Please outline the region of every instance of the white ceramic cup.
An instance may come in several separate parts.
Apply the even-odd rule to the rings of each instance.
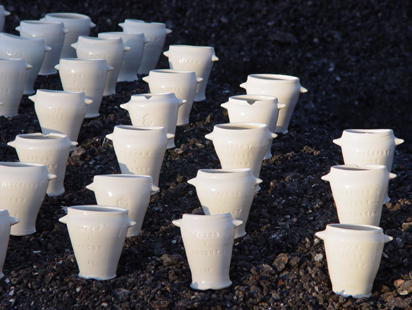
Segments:
[[[345,164],[354,164],[359,166],[370,165],[385,165],[390,173],[391,170],[396,146],[402,144],[404,140],[395,137],[392,129],[347,129],[343,131],[341,138],[333,140],[334,143],[341,146],[343,158]]]
[[[168,133],[175,135],[179,107],[186,102],[185,101],[177,98],[174,93],[149,93],[145,94],[132,95],[130,101],[124,104],[121,104],[120,107],[128,111],[131,119],[132,125],[137,126],[160,127],[164,127]],[[174,148],[175,146],[174,137],[169,139],[167,145],[167,149]]]
[[[280,103],[287,105],[279,113],[277,124],[275,132],[287,133],[290,121],[297,102],[301,93],[306,93],[308,90],[301,86],[299,78],[294,76],[274,74],[249,74],[246,82],[241,84],[240,87],[245,88],[247,94],[259,94],[277,97]]]
[[[213,63],[219,60],[215,55],[215,51],[213,47],[205,46],[177,45],[169,45],[169,51],[164,52],[164,56],[168,57],[170,68],[172,69],[190,71],[194,71],[197,77],[201,77],[203,79],[197,86],[194,101],[202,101],[206,99],[205,92],[208,80],[212,69]]]
[[[322,177],[323,180],[330,182],[331,189],[336,206],[340,223],[345,224],[361,224],[379,226],[383,203],[389,201],[389,197],[386,196],[389,180],[395,178],[395,174],[388,172],[385,165],[367,165],[360,167],[353,165],[338,165],[332,167],[329,174]]]
[[[32,66],[31,70],[27,71],[25,81],[23,94],[28,95],[35,93],[33,87],[43,62],[46,53],[52,49],[45,45],[44,39],[26,38],[5,33],[0,33],[0,57],[10,58],[10,57],[23,59]]]
[[[99,38],[122,38],[123,42],[126,46],[130,47],[130,50],[125,54],[120,70],[117,80],[117,82],[121,82],[125,81],[129,82],[138,80],[137,73],[141,63],[144,51],[144,45],[151,41],[145,37],[143,33],[136,33],[114,32],[105,32],[97,34]]]
[[[335,293],[344,297],[353,296],[354,298],[371,297],[373,282],[378,271],[382,254],[384,243],[391,241],[393,238],[383,234],[382,228],[370,225],[329,224],[328,223],[325,230],[316,233],[315,235],[324,240],[324,245],[326,254],[328,269],[332,285],[332,289]]]
[[[61,58],[59,64],[55,67],[59,72],[60,79],[64,90],[67,91],[84,92],[87,99],[93,100],[87,107],[85,118],[93,118],[99,116],[99,111],[103,96],[106,80],[107,73],[114,68],[108,65],[106,59],[91,59],[69,58]]]
[[[138,70],[138,74],[148,74],[150,70],[154,70],[156,66],[163,49],[163,46],[165,41],[166,35],[172,32],[172,30],[166,28],[165,24],[156,22],[148,23],[141,20],[133,19],[125,19],[124,23],[120,23],[119,25],[123,30],[123,32],[130,33],[143,33],[146,38],[151,41],[145,44],[144,51],[141,63]]]
[[[11,13],[6,10],[5,9],[3,5],[0,5],[0,32],[2,32],[4,27],[5,21],[5,17],[9,16],[10,14]]]
[[[26,74],[26,71],[32,67],[31,65],[27,64],[25,60],[20,58],[0,58],[0,77],[1,81],[0,90],[0,115],[7,117],[11,117],[18,114],[18,109],[20,105],[23,94]]]
[[[260,123],[228,123],[215,125],[212,133],[207,135],[206,138],[213,141],[214,147],[223,169],[238,168],[248,168],[252,169],[253,175],[258,178],[261,170],[262,162],[269,144],[271,144],[272,139],[276,137],[276,134],[269,132],[267,125]]]
[[[105,59],[109,66],[113,67],[113,69],[107,73],[103,96],[108,96],[116,93],[116,86],[117,80],[123,61],[125,52],[130,50],[130,47],[124,45],[121,37],[108,39],[80,36],[78,41],[72,45],[76,50],[77,56],[78,58],[93,59]]]
[[[60,58],[75,58],[76,54],[75,50],[70,46],[77,41],[79,36],[88,36],[91,28],[95,27],[95,25],[87,15],[80,14],[76,13],[64,12],[59,13],[50,13],[46,14],[42,20],[50,22],[61,22],[65,25],[63,26],[68,29],[68,33],[65,36],[63,47],[61,53]]]
[[[158,186],[160,172],[164,156],[166,150],[167,140],[175,136],[166,132],[164,127],[142,127],[126,125],[116,125],[112,134],[106,135],[106,138],[112,140],[114,149],[120,168],[122,174],[150,175],[153,179],[153,184]]]
[[[144,175],[112,174],[108,174],[104,175],[95,175],[92,183],[85,187],[94,192],[96,199],[98,205],[108,205],[126,209],[129,211],[129,218],[137,224],[128,228],[127,237],[136,236],[140,235],[143,222],[150,200],[151,195],[159,191],[158,187],[152,184],[152,177]]]
[[[276,97],[260,95],[238,95],[229,97],[229,101],[220,105],[224,108],[227,109],[230,122],[236,123],[237,122],[242,122],[263,123],[267,125],[270,132],[275,132],[279,113],[279,110],[283,109],[286,105],[279,103]],[[270,143],[266,153],[264,159],[268,159],[272,157],[271,150],[271,145]]]
[[[149,84],[150,93],[166,93],[170,92],[174,93],[177,98],[184,100],[186,100],[185,104],[180,107],[178,113],[177,126],[189,123],[189,118],[192,107],[197,84],[201,82],[202,78],[197,77],[193,71],[187,71],[167,69],[159,69],[157,70],[151,70],[148,76],[144,77],[143,80]]]
[[[68,214],[58,220],[67,225],[71,243],[79,270],[78,276],[85,279],[108,280],[116,277],[116,271],[126,236],[127,229],[136,223],[130,220],[126,209],[107,206],[84,205],[68,207]]]
[[[20,162],[34,163],[38,163],[46,165],[48,172],[56,175],[56,178],[50,181],[48,185],[47,192],[47,196],[58,196],[65,192],[64,185],[64,181],[67,162],[71,148],[77,145],[77,142],[70,141],[67,135],[53,133],[46,135],[39,133],[31,133],[29,134],[20,134],[16,136],[15,140],[7,143],[10,146],[16,149]]]
[[[51,90],[39,89],[35,95],[29,97],[34,103],[35,111],[39,121],[43,134],[55,133],[59,133],[67,135],[71,141],[77,141],[80,130],[88,105],[92,103],[91,99],[86,99],[84,92],[72,92],[56,90]]]
[[[199,169],[196,178],[189,180],[188,183],[194,185],[196,188],[197,195],[201,203],[204,213],[207,215],[230,213],[234,220],[241,220],[242,224],[235,228],[235,238],[239,238],[246,235],[245,229],[250,210],[255,193],[258,191],[257,186],[262,180],[253,176],[251,169],[248,168],[244,169]]]
[[[7,209],[11,216],[19,219],[21,221],[11,228],[11,235],[18,236],[30,235],[36,232],[35,226],[38,213],[45,196],[49,181],[55,178],[55,175],[48,173],[46,165],[34,163],[8,162],[0,162],[0,182],[2,186],[0,188],[0,201],[3,208]]]
[[[29,20],[25,20],[20,22],[20,26],[16,28],[20,33],[20,37],[31,38],[40,38],[44,40],[46,45],[52,49],[46,53],[41,67],[38,75],[49,75],[57,73],[56,69],[54,68],[59,62],[61,51],[63,46],[65,34],[69,31],[63,26],[65,25],[61,22],[52,22]]]
[[[7,252],[10,234],[11,226],[17,224],[19,221],[19,219],[9,216],[9,213],[7,209],[0,209],[0,279],[4,277],[3,269]]]
[[[174,220],[173,224],[180,227],[185,250],[192,276],[191,288],[199,290],[203,290],[212,289],[216,290],[229,287],[232,283],[229,277],[230,265],[234,240],[235,228],[243,223],[239,220],[233,220],[232,216],[228,213],[222,214],[206,215],[183,214],[182,219]]]

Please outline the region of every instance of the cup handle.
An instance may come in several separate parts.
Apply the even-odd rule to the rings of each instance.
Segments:
[[[203,78],[199,77],[196,77],[197,83],[197,84],[203,81]]]
[[[270,140],[276,138],[278,135],[274,133],[270,132],[269,139]]]
[[[28,99],[29,99],[35,103],[36,103],[36,93],[35,95],[29,96]]]
[[[226,109],[227,111],[228,109],[228,103],[230,102],[224,102],[226,103],[222,103],[221,106],[222,107]]]
[[[323,240],[324,240],[326,236],[326,232],[324,231],[318,231],[320,232],[316,232],[315,235],[317,237]]]
[[[393,237],[392,236],[384,235],[384,243],[385,243],[389,242],[393,240]]]
[[[73,146],[77,146],[78,144],[78,142],[74,141],[70,141],[72,147]]]
[[[92,104],[93,102],[93,100],[89,99],[85,99],[85,104],[88,105]]]
[[[114,67],[107,65],[107,71],[110,71],[114,70]]]
[[[152,41],[150,39],[145,37],[144,40],[144,44],[146,44]]]
[[[247,86],[246,82],[239,85],[242,89],[243,87],[245,90]]]
[[[171,29],[167,29],[166,27],[166,35],[172,33],[172,30]]]
[[[141,79],[147,83],[149,83],[150,79],[149,80],[149,76],[146,76]]]
[[[205,138],[213,141],[213,137],[211,132],[210,134],[205,135]]]
[[[20,219],[13,217],[9,216],[9,220],[10,226],[12,226],[20,222]]]
[[[389,179],[393,179],[397,177],[397,175],[393,173],[389,173]]]
[[[306,93],[308,90],[302,86],[301,85],[300,92],[301,93]]]
[[[55,179],[57,176],[55,174],[49,173],[48,174],[48,181]]]
[[[76,43],[71,44],[72,47],[77,50],[78,45],[77,41]]]
[[[127,105],[125,102],[124,104],[120,104],[120,108],[127,110],[129,109],[127,109]]]
[[[178,105],[179,107],[186,103],[188,101],[186,99],[182,99],[184,100],[180,100],[182,101],[178,103]]]
[[[19,26],[14,29],[20,32],[21,28],[20,26]]]
[[[68,30],[70,29],[65,28],[63,28],[63,33],[65,34],[71,31]]]
[[[26,70],[33,68],[32,67],[32,65],[27,63],[26,64]]]
[[[257,185],[263,182],[263,180],[259,178],[255,178],[255,185]]]
[[[51,47],[46,45],[45,48],[45,52],[48,52],[52,50],[52,48]]]
[[[60,70],[60,68],[59,64],[58,64],[53,67],[57,70]]]
[[[181,227],[181,219],[177,220],[173,220],[172,223],[176,226]]]
[[[215,61],[219,61],[219,58],[215,55],[212,56],[212,61],[215,62]]]
[[[5,10],[4,12],[4,16],[9,16],[11,13],[10,12]]]
[[[136,222],[132,220],[129,220],[128,227],[132,227],[132,226],[136,225]]]
[[[131,47],[124,45],[123,48],[124,53],[125,52],[130,51]]]
[[[94,183],[93,182],[88,185],[85,187],[89,190],[94,191]]]
[[[277,106],[278,110],[280,110],[286,107],[286,104],[280,103],[278,103]]]
[[[395,138],[395,145],[399,145],[405,142],[404,141],[403,139]]]
[[[234,219],[233,221],[232,219],[232,222],[236,229],[237,226],[238,227],[243,224],[243,221],[242,220],[238,220]]]
[[[196,178],[194,178],[189,180],[186,182],[196,187]]]
[[[68,223],[68,215],[66,215],[60,218],[59,219],[60,222],[66,224]]]
[[[95,23],[91,22],[90,23],[90,28],[93,28],[97,25]]]
[[[119,27],[124,28],[125,23],[119,23],[118,26],[121,26]]]
[[[342,143],[341,139],[343,138],[338,138],[340,139],[334,139],[333,142],[334,143],[337,145],[342,146],[341,143]]]
[[[152,184],[151,189],[151,195],[153,195],[161,190],[160,189],[158,186]]]
[[[10,147],[16,148],[16,144],[15,140],[13,141],[11,141],[6,144],[10,146],[12,146]]]
[[[166,51],[162,53],[164,54],[164,55],[169,58],[169,51]]]
[[[175,135],[170,133],[167,133],[167,140],[169,140],[175,137]]]
[[[113,133],[112,134],[108,134],[107,133],[106,138],[113,141]]]

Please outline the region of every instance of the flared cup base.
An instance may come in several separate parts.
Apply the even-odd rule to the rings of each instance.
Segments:
[[[193,282],[189,285],[192,289],[201,290],[206,290],[210,289],[215,290],[223,289],[231,286],[232,284],[233,283],[229,280],[230,281],[226,281],[219,283],[201,283]]]
[[[77,275],[81,278],[86,279],[93,279],[101,281],[105,280],[109,280],[115,278],[116,276],[116,274],[107,276],[90,275],[83,275],[80,273]]]

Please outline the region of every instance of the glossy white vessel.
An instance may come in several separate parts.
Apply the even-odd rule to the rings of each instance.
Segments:
[[[149,93],[145,94],[132,95],[130,101],[124,104],[121,104],[120,107],[128,111],[133,125],[136,126],[161,127],[165,127],[166,131],[174,135],[176,131],[178,112],[180,106],[185,103],[185,100],[178,99],[173,93]],[[167,145],[167,149],[174,148],[175,146],[174,137],[169,139]]]
[[[359,166],[370,165],[385,165],[390,173],[391,170],[396,146],[402,144],[404,140],[395,137],[392,129],[347,129],[343,131],[341,138],[333,140],[334,143],[341,146],[343,158],[345,164],[354,164]]]
[[[5,33],[0,33],[0,57],[7,58],[21,58],[25,60],[27,64],[31,64],[32,68],[28,70],[26,75],[23,94],[28,95],[35,93],[33,87],[43,62],[46,53],[52,49],[45,45],[45,41],[43,39],[25,38]]]
[[[3,268],[8,248],[11,226],[17,224],[19,221],[19,219],[9,216],[9,213],[7,209],[0,209],[0,279],[4,277]]]
[[[242,224],[235,229],[235,238],[239,238],[246,235],[245,229],[250,210],[255,193],[258,191],[257,186],[262,180],[253,176],[251,169],[199,169],[196,178],[189,180],[188,183],[194,185],[196,188],[197,195],[201,203],[204,213],[207,215],[230,213],[233,219],[241,220]]]
[[[23,94],[26,75],[26,71],[32,67],[32,66],[26,63],[24,59],[18,58],[0,58],[0,74],[1,78],[0,95],[0,116],[11,117],[18,114],[18,110],[20,105]]]
[[[353,165],[339,165],[331,167],[329,174],[322,177],[323,180],[330,182],[331,189],[336,206],[340,223],[345,224],[362,224],[379,226],[383,203],[390,201],[386,196],[389,180],[395,178],[395,174],[388,172],[385,165],[367,165],[360,167]]]
[[[201,82],[203,78],[196,77],[195,73],[191,71],[187,71],[167,69],[160,69],[156,70],[151,70],[148,76],[144,77],[143,80],[149,84],[150,93],[174,93],[177,98],[184,100],[186,100],[185,104],[180,107],[178,113],[177,125],[183,125],[189,123],[189,118],[192,107],[197,84]]]
[[[107,73],[105,87],[103,96],[108,96],[116,93],[116,86],[117,80],[124,57],[124,53],[130,50],[130,47],[124,45],[121,38],[112,38],[108,39],[80,36],[78,42],[71,45],[76,49],[77,56],[78,58],[93,59],[105,59],[109,66],[113,67],[113,69]]]
[[[156,66],[163,49],[164,44],[167,34],[170,34],[173,30],[167,29],[164,23],[153,22],[149,23],[142,20],[132,19],[125,19],[125,21],[119,25],[125,33],[143,33],[146,38],[150,40],[145,46],[141,64],[139,67],[138,72],[140,74],[148,74],[150,70],[154,70]]]
[[[104,32],[98,34],[98,38],[122,38],[123,42],[126,46],[130,47],[130,50],[125,54],[120,70],[117,80],[117,82],[127,81],[129,82],[138,80],[137,73],[141,63],[144,51],[144,45],[151,41],[145,37],[143,33],[136,33],[114,32]]]
[[[35,111],[39,121],[43,134],[55,133],[59,133],[67,135],[71,141],[76,142],[87,110],[87,106],[93,102],[89,99],[86,99],[84,92],[73,92],[54,90],[39,89],[35,95],[29,97],[34,103]]]
[[[16,136],[15,140],[7,143],[10,146],[16,149],[20,162],[33,163],[38,163],[46,165],[48,172],[57,176],[49,182],[47,190],[47,196],[57,196],[64,193],[64,181],[67,162],[71,148],[77,145],[77,142],[71,142],[67,135],[52,133],[45,135],[41,133],[32,133],[28,134],[20,134]]]
[[[8,210],[10,216],[17,218],[21,221],[12,227],[10,234],[16,236],[23,236],[32,234],[36,232],[35,226],[38,213],[45,196],[49,181],[57,177],[49,173],[46,166],[42,164],[32,163],[8,162],[0,162],[0,201],[3,208]]]
[[[80,14],[76,13],[64,12],[60,12],[58,13],[48,13],[42,20],[53,22],[62,22],[68,30],[67,34],[65,36],[64,42],[60,58],[76,58],[76,51],[70,46],[77,41],[79,36],[88,36],[91,28],[95,27],[95,25],[87,15]]]
[[[87,186],[88,189],[94,191],[96,199],[98,205],[108,205],[126,209],[129,211],[129,218],[137,224],[128,229],[127,237],[136,236],[140,235],[143,222],[150,200],[151,195],[159,191],[158,187],[152,184],[152,177],[144,175],[112,174],[107,174],[105,175],[95,175],[92,183]]]
[[[71,243],[79,270],[78,276],[86,279],[107,280],[116,277],[116,271],[126,236],[127,229],[136,223],[128,218],[128,211],[125,209],[107,206],[84,205],[68,207],[68,214],[58,220],[67,225]]]
[[[235,122],[240,122],[263,123],[267,125],[270,132],[276,132],[276,125],[279,113],[279,110],[283,109],[285,105],[277,101],[279,100],[275,97],[260,95],[238,95],[229,97],[229,101],[220,105],[224,108],[227,109],[230,122],[237,123]],[[271,150],[271,143],[266,152],[264,159],[268,159],[272,157]]]
[[[84,92],[87,99],[92,100],[92,103],[87,106],[85,118],[93,118],[99,116],[99,111],[103,96],[106,80],[107,73],[114,68],[108,65],[106,59],[90,59],[68,58],[60,59],[60,63],[56,67],[59,72],[60,79],[64,90],[71,92]]]
[[[170,45],[169,50],[163,53],[168,58],[170,67],[172,69],[190,71],[194,71],[197,77],[201,77],[203,79],[197,86],[194,101],[202,101],[206,99],[205,92],[208,80],[212,69],[213,63],[219,60],[215,55],[215,51],[213,47],[205,46],[177,45]]]
[[[52,49],[46,53],[41,67],[38,75],[50,75],[58,72],[56,70],[54,67],[59,63],[60,56],[63,46],[65,35],[68,31],[68,29],[64,28],[64,24],[61,22],[52,22],[29,20],[25,20],[20,22],[20,26],[15,29],[20,32],[20,37],[43,39],[46,45]]]
[[[207,135],[206,138],[213,141],[214,147],[223,169],[236,168],[248,168],[252,169],[253,175],[258,178],[260,173],[263,159],[267,149],[273,138],[277,136],[276,134],[269,132],[267,125],[260,123],[228,123],[215,125],[212,133]]]
[[[167,140],[175,136],[166,132],[164,127],[144,127],[125,125],[116,125],[113,133],[105,137],[113,141],[113,145],[120,168],[122,174],[150,175],[153,179],[153,184],[158,186],[160,172],[164,155],[166,150]]]
[[[391,241],[393,238],[384,234],[382,228],[369,225],[329,224],[328,223],[325,230],[316,233],[315,235],[324,240],[324,244],[328,268],[333,290],[336,294],[346,297],[351,296],[355,298],[370,297],[372,293],[373,282],[378,271],[382,254],[384,243]]]
[[[173,224],[181,228],[181,233],[192,277],[191,289],[203,290],[212,289],[216,290],[228,287],[232,284],[229,277],[230,265],[234,241],[235,227],[239,226],[242,222],[238,220],[234,220],[228,212],[224,214],[210,215],[205,215],[183,214],[182,219],[174,220]]]
[[[299,78],[294,76],[274,74],[249,74],[246,82],[241,84],[240,87],[245,88],[247,94],[259,94],[277,97],[280,103],[287,105],[279,113],[277,124],[275,132],[287,133],[290,121],[297,102],[301,93],[306,93],[308,90],[301,86]]]

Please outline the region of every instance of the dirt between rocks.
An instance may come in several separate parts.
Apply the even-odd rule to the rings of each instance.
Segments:
[[[177,128],[176,149],[166,151],[160,177],[160,192],[152,197],[140,236],[126,239],[115,279],[106,281],[84,280],[77,276],[78,271],[66,227],[57,220],[64,215],[63,206],[95,204],[94,194],[85,188],[96,174],[120,173],[111,141],[104,138],[118,124],[131,124],[126,110],[118,108],[134,94],[149,92],[145,82],[118,83],[115,95],[104,97],[99,117],[84,121],[78,140],[79,144],[69,158],[65,183],[66,192],[59,197],[46,197],[39,213],[36,234],[23,237],[11,237],[4,270],[5,276],[0,282],[0,307],[16,309],[336,309],[399,309],[412,307],[412,225],[410,176],[412,172],[411,155],[411,71],[412,7],[409,1],[299,1],[198,1],[49,1],[14,0],[1,3],[12,13],[6,19],[5,32],[16,34],[20,20],[39,19],[49,12],[76,12],[89,15],[97,25],[91,33],[122,30],[116,25],[128,17],[165,23],[174,32],[167,37],[165,51],[170,44],[213,45],[220,60],[214,64],[205,100],[194,104],[189,124]],[[263,162],[261,190],[254,199],[246,229],[248,235],[235,241],[230,272],[232,287],[216,291],[196,291],[189,288],[191,277],[179,229],[170,223],[185,213],[202,213],[195,188],[187,183],[202,168],[219,168],[220,164],[211,142],[204,137],[216,124],[228,122],[227,111],[219,106],[230,96],[243,93],[239,86],[252,73],[277,73],[298,76],[309,91],[301,96],[288,133],[279,135],[272,143],[273,158]],[[405,143],[397,148],[392,172],[398,177],[390,181],[389,194],[392,200],[384,205],[381,226],[395,240],[385,245],[381,263],[370,298],[344,298],[332,292],[322,240],[314,238],[314,233],[325,228],[326,224],[338,221],[329,184],[320,179],[334,165],[343,163],[340,148],[331,142],[346,128],[393,128],[397,137],[405,139]],[[17,161],[15,150],[7,145],[19,133],[39,132],[40,128],[31,101],[24,95],[18,116],[10,118],[0,117],[0,161]],[[57,75],[37,78],[36,89],[62,89]],[[168,68],[167,59],[162,55],[157,68]]]

